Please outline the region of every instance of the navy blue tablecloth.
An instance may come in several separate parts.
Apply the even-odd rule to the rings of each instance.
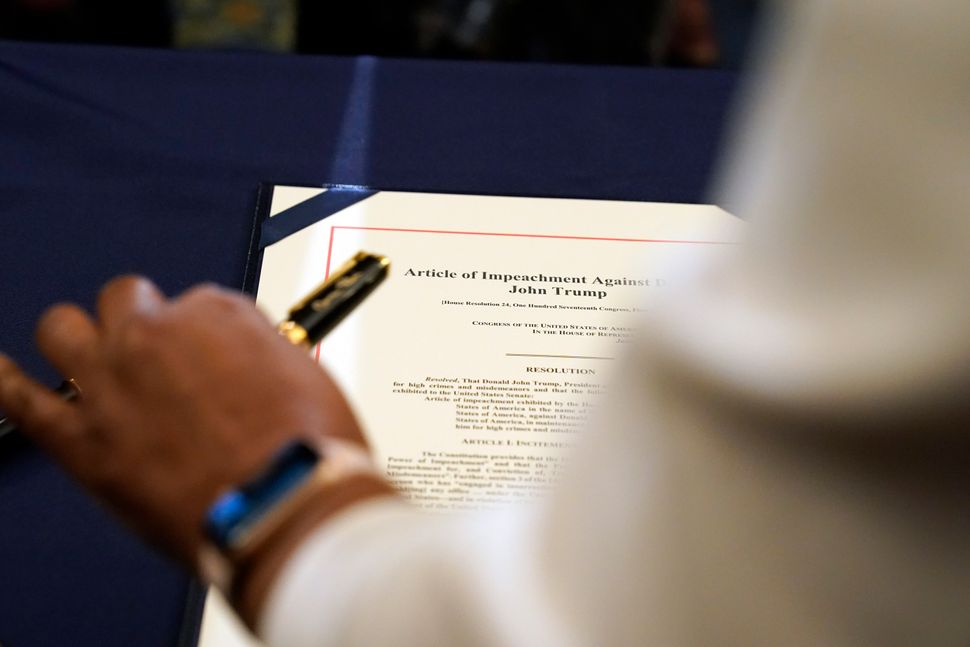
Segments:
[[[151,276],[170,295],[202,280],[241,287],[258,183],[360,184],[389,189],[695,202],[704,198],[735,79],[718,72],[218,54],[0,43],[0,348],[51,385],[59,380],[33,349],[32,330],[37,316],[51,303],[67,299],[90,307],[101,284],[117,274],[135,272]],[[5,647],[174,645],[180,638],[190,580],[164,559],[136,541],[31,446],[0,448],[0,641]]]

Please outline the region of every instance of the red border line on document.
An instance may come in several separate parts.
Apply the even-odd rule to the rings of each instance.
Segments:
[[[417,233],[474,235],[483,236],[514,237],[579,240],[618,242],[690,244],[732,245],[736,243],[718,241],[708,241],[669,239],[647,239],[616,237],[575,236],[555,234],[541,234],[498,232],[465,231],[453,230],[416,229],[358,226],[332,226],[331,231],[331,245],[333,240],[333,232],[337,229]]]

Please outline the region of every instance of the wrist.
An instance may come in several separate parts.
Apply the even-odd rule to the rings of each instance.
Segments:
[[[355,444],[332,438],[321,441],[318,452],[298,442],[286,447],[259,477],[225,493],[210,507],[206,525],[206,541],[200,551],[197,566],[204,579],[220,588],[245,621],[253,628],[271,585],[290,555],[306,536],[332,515],[352,504],[377,496],[393,495],[395,491],[378,473],[365,449]]]
[[[292,516],[287,524],[265,544],[262,550],[251,559],[236,579],[233,604],[237,612],[247,625],[255,630],[268,596],[277,578],[290,558],[308,536],[339,513],[351,506],[376,497],[396,495],[396,490],[385,480],[376,475],[358,474],[330,487],[308,503],[304,509]]]

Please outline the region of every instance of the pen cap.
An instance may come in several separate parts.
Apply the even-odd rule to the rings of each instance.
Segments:
[[[318,342],[327,334],[382,282],[388,273],[389,261],[385,256],[359,251],[352,259],[343,265],[318,288],[290,310],[288,321],[281,324],[281,330],[296,328],[306,332],[305,339],[300,339],[299,343],[310,346]]]

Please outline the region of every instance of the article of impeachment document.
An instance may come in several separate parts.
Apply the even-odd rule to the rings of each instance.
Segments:
[[[289,308],[359,249],[382,254],[392,260],[389,278],[321,343],[314,353],[343,389],[372,444],[378,464],[409,499],[428,510],[447,511],[500,505],[539,493],[554,479],[564,452],[575,443],[598,396],[634,333],[639,313],[651,307],[654,298],[677,282],[679,271],[736,240],[740,222],[717,206],[390,192],[380,192],[265,249],[256,300],[273,321],[283,320]],[[226,620],[209,597],[200,645],[227,644]],[[275,187],[270,216],[322,193],[323,188]]]

